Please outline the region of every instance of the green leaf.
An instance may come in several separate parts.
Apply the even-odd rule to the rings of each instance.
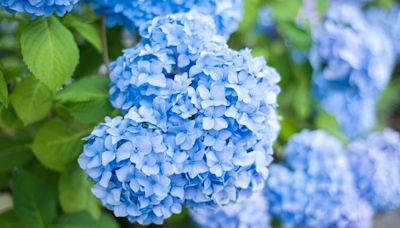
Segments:
[[[6,82],[1,71],[0,72],[0,103],[4,105],[6,107],[8,107],[8,91]]]
[[[10,173],[8,172],[4,173],[0,173],[0,189],[3,189],[8,187],[9,185],[10,177]]]
[[[27,162],[32,158],[32,154],[27,144],[27,142],[19,140],[5,139],[0,139],[0,173],[3,172],[12,170],[14,167],[25,164]]]
[[[60,228],[118,228],[119,226],[117,222],[109,215],[105,213],[101,215],[100,219],[97,220],[91,217],[88,213],[84,212],[80,212],[78,213],[68,214],[64,214],[59,220],[57,227]]]
[[[103,63],[103,59],[102,54],[97,51],[92,45],[83,45],[79,47],[80,49],[80,61],[78,65],[74,74],[74,78],[81,78],[86,77],[89,75],[93,75],[98,73],[99,68]]]
[[[317,115],[315,124],[318,129],[321,129],[326,131],[334,136],[342,142],[342,143],[347,144],[347,138],[341,130],[336,120],[333,116],[326,112],[320,109]]]
[[[388,125],[388,122],[393,114],[396,110],[400,110],[399,108],[400,106],[400,81],[399,79],[395,79],[389,83],[385,90],[379,99],[379,101],[377,107],[380,127],[384,127]]]
[[[302,0],[292,0],[289,5],[286,0],[272,0],[269,4],[270,8],[271,7],[274,19],[279,23],[282,21],[294,21],[298,14],[298,12],[302,5],[303,5]]]
[[[316,9],[317,7],[318,12],[324,15],[327,11],[329,6],[329,0],[317,0]]]
[[[82,170],[75,166],[73,168],[62,174],[59,180],[58,186],[59,192],[59,200],[62,208],[65,212],[70,213],[84,211],[90,212],[91,216],[97,219],[100,217],[101,212],[98,206],[96,199],[91,192],[91,187],[90,183],[87,179],[86,174]],[[75,186],[72,189],[71,186]]]
[[[68,111],[73,117],[76,120],[82,123],[93,124],[98,123],[104,120],[105,116],[110,116],[113,110],[113,108],[107,99],[103,100],[97,100],[85,102],[74,103],[70,103],[66,104],[66,107]]]
[[[172,216],[166,220],[165,221],[163,225],[163,227],[168,228],[194,228],[198,227],[192,224],[188,224],[187,221],[190,220],[189,213],[187,209],[183,209],[181,213],[180,214],[176,214]]]
[[[304,120],[311,115],[311,103],[312,97],[310,91],[310,89],[305,82],[301,81],[295,88],[295,91],[293,95],[292,104],[295,112],[300,119],[300,120]],[[293,102],[294,100],[297,102]]]
[[[291,136],[299,131],[299,129],[296,125],[296,121],[289,119],[289,116],[284,116],[280,122],[281,124],[281,129],[279,137],[280,141],[281,140],[285,143],[288,141]]]
[[[65,19],[64,21],[66,25],[71,27],[74,29],[84,38],[91,44],[95,47],[97,51],[102,52],[102,43],[99,29],[98,29],[92,24],[81,21],[83,20],[71,14],[68,14]]]
[[[74,102],[83,102],[90,101],[98,99],[108,99],[109,95],[109,86],[110,82],[108,78],[104,77],[93,76],[91,77],[87,77],[75,82],[70,86],[65,89],[59,93],[55,98],[63,103]]]
[[[239,31],[244,34],[251,34],[250,32],[255,26],[259,18],[258,17],[258,12],[260,8],[258,1],[254,0],[246,0],[248,1],[244,1],[243,10],[244,8],[244,16],[239,25]]]
[[[5,108],[0,106],[0,127],[6,130],[11,131],[16,130],[14,129],[19,129],[23,128],[23,124],[21,120],[17,117],[17,115],[12,107]]]
[[[53,192],[57,192],[58,191],[58,187],[59,173],[54,171],[50,170],[42,165],[40,162],[36,161],[27,164],[24,168],[24,169],[32,175],[38,177],[48,185]]]
[[[65,106],[70,114],[77,120],[83,123],[97,123],[103,120],[105,116],[109,115],[113,110],[113,108],[109,102],[109,79],[104,77],[87,77],[74,83],[70,86],[57,95],[57,99]]]
[[[14,210],[10,210],[8,211],[0,214],[0,224],[2,228],[24,228],[24,227],[21,223],[16,215]]]
[[[64,122],[60,120],[51,120],[42,126],[38,132],[34,140],[32,147],[33,153],[44,166],[55,171],[64,171],[67,167],[70,162],[75,162],[78,155],[82,149],[83,143],[84,142],[80,139],[87,134],[87,132],[77,131],[71,128]]]
[[[23,79],[15,88],[15,89],[11,96],[11,103],[15,110],[17,114],[24,123],[26,125],[36,122],[43,119],[47,116],[51,109],[52,101],[52,94],[45,85],[41,83],[33,77],[29,77]]]
[[[302,50],[308,50],[311,46],[312,42],[311,29],[310,23],[306,21],[303,21],[301,26],[297,24],[293,21],[288,21],[290,22],[284,22],[280,23],[280,28],[281,32],[285,35],[293,46]]]
[[[13,189],[13,196],[14,206],[16,214],[21,222],[27,227],[34,228],[40,228],[45,227],[52,223],[56,216],[57,210],[56,206],[56,202],[54,194],[49,188],[45,182],[38,178],[23,170],[19,170],[16,175],[15,183]]]
[[[37,78],[53,91],[65,83],[72,75],[79,61],[79,51],[77,46],[70,31],[61,24],[56,17],[51,17],[47,18],[41,17],[31,22],[26,28],[22,34],[21,41],[22,54],[25,62],[32,73]]]

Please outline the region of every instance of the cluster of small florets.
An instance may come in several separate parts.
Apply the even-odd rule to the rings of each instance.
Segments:
[[[143,123],[138,123],[129,118],[116,117],[112,119],[107,118],[105,123],[99,124],[87,139],[84,151],[78,160],[81,167],[95,182],[92,191],[101,201],[106,208],[113,210],[117,217],[127,216],[132,221],[137,221],[142,224],[156,223],[161,224],[164,218],[181,211],[181,205],[185,198],[184,183],[181,175],[175,175],[175,171],[183,159],[178,155],[173,156],[173,148],[168,147],[168,141],[175,140],[164,136],[160,130],[150,124],[143,128]]]
[[[284,227],[358,227],[362,228],[371,226],[373,212],[368,203],[362,200],[356,192],[354,182],[350,168],[348,164],[345,151],[337,140],[323,131],[312,131],[305,130],[291,138],[285,151],[286,157],[286,165],[277,164],[270,167],[270,175],[266,189],[271,214],[280,220]]]
[[[236,30],[238,22],[242,17],[242,8],[243,0],[189,0],[185,1],[179,0],[149,0],[145,1],[141,0],[133,0],[129,1],[123,0],[89,0],[91,3],[95,11],[99,14],[106,15],[109,27],[117,24],[121,25],[130,30],[140,27],[144,23],[158,16],[164,16],[177,13],[187,12],[191,10],[196,10],[205,15],[210,15],[214,18],[219,34],[227,36]]]
[[[376,102],[389,80],[394,63],[394,52],[389,38],[378,28],[368,24],[360,8],[355,5],[351,5],[342,3],[331,7],[326,18],[321,27],[315,34],[315,41],[311,53],[311,62],[314,69],[313,81],[316,98],[320,101],[323,108],[334,115],[345,133],[352,138],[364,133],[372,128],[375,123],[375,108]]]
[[[268,211],[268,203],[264,195],[260,193],[256,193],[250,198],[243,202],[221,208],[215,211],[204,208],[200,208],[196,209],[191,212],[191,216],[198,225],[203,228],[219,228],[223,227],[228,228],[266,228],[271,227],[271,223]]]
[[[33,16],[51,16],[55,11],[58,16],[62,16],[66,13],[71,11],[73,8],[80,0],[59,0],[55,1],[41,0],[0,0],[0,6],[4,8],[8,11],[12,13],[23,12],[27,13]]]
[[[400,21],[400,4],[396,4],[389,10],[383,8],[373,7],[368,9],[366,14],[369,23],[382,28],[384,33],[389,35],[392,41],[392,43],[396,51],[398,58],[400,55],[400,25],[399,27]]]
[[[278,117],[276,113],[279,76],[274,69],[268,67],[262,58],[253,58],[248,50],[238,52],[228,48],[223,37],[211,34],[215,29],[206,17],[194,12],[183,14],[176,14],[154,19],[141,29],[142,40],[136,47],[125,51],[124,55],[111,64],[111,101],[115,107],[121,109],[125,116],[116,118],[98,126],[87,140],[87,144],[80,158],[80,165],[95,181],[94,191],[108,209],[113,210],[117,216],[127,216],[132,221],[137,221],[142,224],[161,223],[173,213],[178,213],[182,203],[190,208],[226,206],[249,196],[254,192],[262,190],[268,174],[268,167],[272,160],[272,144],[279,130]],[[114,194],[121,197],[113,198]]]
[[[400,134],[390,129],[387,129],[383,131],[371,134],[368,138],[355,141],[349,145],[349,160],[355,177],[356,185],[360,195],[364,198],[378,211],[390,210],[400,206]]]

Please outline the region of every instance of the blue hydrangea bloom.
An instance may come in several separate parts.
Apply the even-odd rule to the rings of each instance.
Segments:
[[[378,28],[367,24],[365,19],[361,12],[360,8],[355,5],[342,4],[336,5],[334,4],[330,9],[327,17],[319,29],[315,33],[315,39],[310,58],[314,71],[313,79],[314,89],[314,93],[324,109],[334,115],[342,129],[349,137],[353,138],[371,129],[375,123],[375,106],[377,100],[389,81],[394,64],[394,54],[392,45],[389,38]]]
[[[396,51],[398,58],[400,55],[400,25],[399,27],[400,21],[400,4],[396,4],[389,10],[385,9],[376,7],[372,7],[368,9],[366,14],[367,16],[368,22],[374,25],[383,29],[383,32],[387,34],[391,39]]]
[[[142,123],[138,123],[128,118],[117,117],[113,119],[106,118],[106,122],[99,124],[85,140],[87,141],[83,151],[78,160],[81,168],[85,170],[89,177],[95,181],[92,191],[95,196],[100,199],[102,203],[107,209],[112,210],[117,217],[127,216],[130,221],[145,224],[155,223],[162,224],[163,220],[175,213],[179,213],[185,196],[183,187],[185,182],[180,175],[175,175],[173,164],[182,159],[179,155],[167,155],[172,153],[172,148],[167,144],[170,139],[164,136],[161,131],[150,125],[144,127]]]
[[[258,14],[257,29],[261,32],[265,34],[268,38],[273,39],[277,37],[278,35],[278,33],[275,20],[273,17],[273,14],[271,9],[269,6],[265,5],[260,9]]]
[[[400,134],[390,129],[387,129],[383,131],[371,134],[368,138],[355,141],[349,145],[349,159],[355,178],[358,191],[361,196],[369,201],[374,208],[378,211],[393,209],[400,206]]]
[[[284,165],[278,164],[270,166],[270,175],[265,192],[269,202],[270,213],[275,217],[280,220],[284,227],[358,227],[363,228],[371,226],[373,213],[371,208],[368,203],[359,197],[356,191],[352,174],[347,160],[345,151],[337,140],[323,131],[311,131],[305,130],[291,138],[285,151],[287,163]]]
[[[144,23],[158,16],[165,16],[170,14],[186,12],[194,9],[203,14],[210,15],[214,17],[217,29],[220,34],[228,36],[236,30],[239,21],[242,17],[243,0],[188,0],[184,1],[180,0],[132,0],[128,1],[124,0],[89,0],[91,3],[95,11],[99,14],[103,14],[107,16],[107,22],[109,26],[113,26],[117,24],[121,25],[130,30],[139,27]]]
[[[200,228],[219,228],[223,227],[228,228],[267,228],[271,227],[271,220],[268,211],[268,203],[265,197],[260,193],[256,193],[249,199],[237,204],[224,207],[217,210],[211,210],[204,208],[199,208],[191,212],[191,216],[195,222],[199,225]]]
[[[249,197],[252,193],[263,189],[268,173],[268,167],[272,160],[272,143],[276,139],[279,128],[276,99],[279,89],[276,84],[279,80],[279,76],[274,69],[267,66],[264,59],[252,57],[249,50],[239,52],[229,49],[221,36],[212,36],[213,25],[207,17],[191,12],[156,18],[141,29],[142,40],[134,49],[125,50],[124,55],[111,64],[111,100],[114,106],[122,110],[125,116],[100,124],[89,138],[84,151],[80,158],[81,167],[95,180],[97,187],[101,184],[103,178],[115,180],[111,185],[105,185],[99,197],[107,208],[113,209],[118,216],[129,216],[131,221],[137,221],[143,224],[154,223],[161,223],[163,219],[178,211],[178,203],[184,203],[188,208],[225,206],[236,202],[240,199]],[[128,208],[132,204],[138,205],[140,201],[130,200],[141,195],[149,196],[157,193],[155,200],[139,206],[139,211],[132,214],[103,200],[109,199],[103,192],[113,192],[115,186],[126,186],[125,179],[118,178],[116,170],[122,169],[133,171],[123,176],[131,180],[135,175],[151,177],[155,179],[150,185],[162,181],[157,189],[146,189],[147,183],[142,182],[129,187],[120,187],[124,195],[131,195],[124,205]],[[105,156],[117,163],[95,163],[95,175],[91,174],[92,165],[87,166],[93,159],[97,161]],[[138,139],[146,144],[145,148],[133,144]],[[127,152],[119,161],[117,157],[120,150]],[[131,141],[132,146],[124,147],[126,141]],[[170,194],[173,185],[177,185],[177,190]],[[167,197],[168,201],[164,205],[162,197]],[[99,140],[100,146],[94,143]]]
[[[59,0],[55,1],[43,0],[0,0],[0,6],[4,8],[8,11],[12,13],[23,12],[29,14],[33,16],[45,16],[47,17],[53,15],[54,12],[56,12],[58,16],[62,16],[71,11],[73,8],[80,0]]]

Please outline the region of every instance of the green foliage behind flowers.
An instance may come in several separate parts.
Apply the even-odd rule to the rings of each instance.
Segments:
[[[99,74],[98,70],[103,62],[94,61],[102,58],[102,50],[99,19],[90,16],[90,10],[82,9],[83,11],[70,14],[62,18],[56,17],[38,17],[33,19],[23,14],[12,15],[0,9],[0,175],[1,179],[0,196],[12,194],[12,205],[0,210],[0,227],[120,227],[115,219],[104,211],[90,191],[91,183],[87,181],[86,176],[77,166],[76,159],[82,148],[84,136],[88,135],[93,124],[102,121],[106,115],[112,115],[113,110],[108,100],[108,79]],[[87,66],[83,73],[80,65]],[[89,67],[94,62],[95,66]]]
[[[84,6],[62,17],[53,16],[32,18],[22,13],[11,14],[0,8],[0,227],[138,227],[124,220],[116,218],[103,208],[91,192],[92,183],[88,181],[84,172],[77,167],[77,159],[82,150],[83,143],[82,138],[88,135],[96,124],[103,121],[105,116],[117,116],[120,112],[112,107],[109,101],[109,80],[105,75],[107,70],[103,59],[106,46],[111,60],[121,55],[123,47],[128,43],[136,43],[140,38],[134,33],[126,33],[121,27],[107,28],[108,43],[102,45],[101,28],[101,17],[97,16],[88,6]],[[299,17],[303,4],[302,0],[287,1],[283,0],[245,0],[244,15],[238,30],[231,36],[229,43],[231,48],[236,49],[247,47],[253,49],[253,55],[266,57],[269,65],[277,69],[282,78],[280,85],[282,91],[279,97],[279,112],[282,117],[280,136],[274,147],[276,160],[284,159],[283,148],[292,135],[304,128],[323,129],[332,134],[342,142],[347,144],[347,140],[334,117],[322,110],[312,96],[311,80],[312,70],[307,55],[312,43],[312,23],[306,18]],[[379,118],[376,129],[389,125],[400,130],[400,89],[399,71],[397,71],[382,97],[378,106]],[[164,227],[185,227],[192,226],[187,210],[179,215],[175,215],[165,222]],[[259,27],[259,13],[265,6],[269,7],[274,29],[267,32]],[[327,8],[328,0],[317,0],[317,16],[323,17]],[[394,1],[378,0],[369,4],[390,8]],[[3,195],[13,200],[11,205],[3,204]]]

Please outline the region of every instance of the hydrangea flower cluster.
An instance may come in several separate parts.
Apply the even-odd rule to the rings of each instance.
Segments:
[[[259,10],[258,15],[258,19],[257,28],[260,32],[265,33],[265,34],[268,38],[273,39],[277,37],[278,35],[278,33],[275,20],[273,17],[272,11],[270,7],[266,5]]]
[[[285,151],[286,157],[286,165],[277,164],[270,167],[271,174],[268,180],[267,186],[265,191],[269,202],[269,206],[271,214],[280,220],[284,227],[361,227],[359,228],[371,227],[373,211],[367,202],[360,198],[356,192],[353,177],[347,159],[345,151],[337,140],[323,131],[311,131],[305,130],[290,139]]]
[[[127,216],[132,222],[137,221],[142,224],[160,223],[174,213],[179,213],[182,203],[191,208],[225,206],[249,197],[253,192],[262,190],[269,172],[268,167],[272,160],[272,143],[276,139],[279,128],[276,99],[280,89],[276,84],[279,80],[279,76],[274,69],[267,66],[264,59],[252,57],[249,50],[239,52],[229,49],[223,37],[212,34],[215,30],[209,18],[195,12],[189,12],[160,17],[148,22],[140,31],[142,38],[140,42],[135,48],[124,51],[124,55],[111,64],[111,86],[110,91],[112,104],[121,110],[126,116],[108,120],[97,127],[88,138],[84,151],[79,159],[80,165],[96,183],[92,190],[108,209],[113,210],[117,216]]]
[[[239,21],[242,17],[243,0],[188,0],[184,1],[180,0],[133,0],[129,1],[123,0],[89,0],[91,3],[95,11],[99,14],[103,14],[107,16],[107,22],[109,26],[113,26],[119,24],[130,30],[139,27],[144,23],[158,16],[165,16],[171,14],[186,12],[194,9],[203,14],[208,15],[213,15],[219,34],[228,36],[236,30]]]
[[[53,15],[54,12],[56,12],[58,16],[62,16],[71,11],[73,8],[80,0],[59,0],[55,1],[43,0],[0,0],[0,6],[4,8],[8,11],[12,13],[23,12],[29,14],[33,16],[45,16],[47,17]]]
[[[355,141],[349,145],[349,160],[354,174],[357,187],[360,195],[368,201],[378,211],[393,209],[400,206],[400,134],[390,129],[387,129],[383,131],[371,134],[368,138]]]
[[[268,209],[268,203],[264,195],[260,193],[255,193],[252,197],[245,201],[237,204],[224,207],[219,209],[215,211],[202,208],[197,209],[192,212],[191,216],[196,223],[202,228],[218,228],[222,227],[229,228],[267,228],[271,227],[271,220],[269,216]]]
[[[366,14],[369,23],[383,28],[384,32],[389,35],[395,48],[398,58],[400,55],[400,26],[398,26],[400,23],[400,4],[396,4],[389,10],[384,9],[376,7],[369,8]]]
[[[371,129],[375,123],[375,108],[377,99],[388,83],[394,64],[394,52],[389,38],[376,27],[368,25],[360,9],[356,5],[342,4],[338,4],[331,7],[327,17],[320,28],[315,34],[315,41],[312,49],[310,58],[314,71],[313,80],[315,97],[320,101],[323,108],[334,115],[342,129],[351,139]]]

